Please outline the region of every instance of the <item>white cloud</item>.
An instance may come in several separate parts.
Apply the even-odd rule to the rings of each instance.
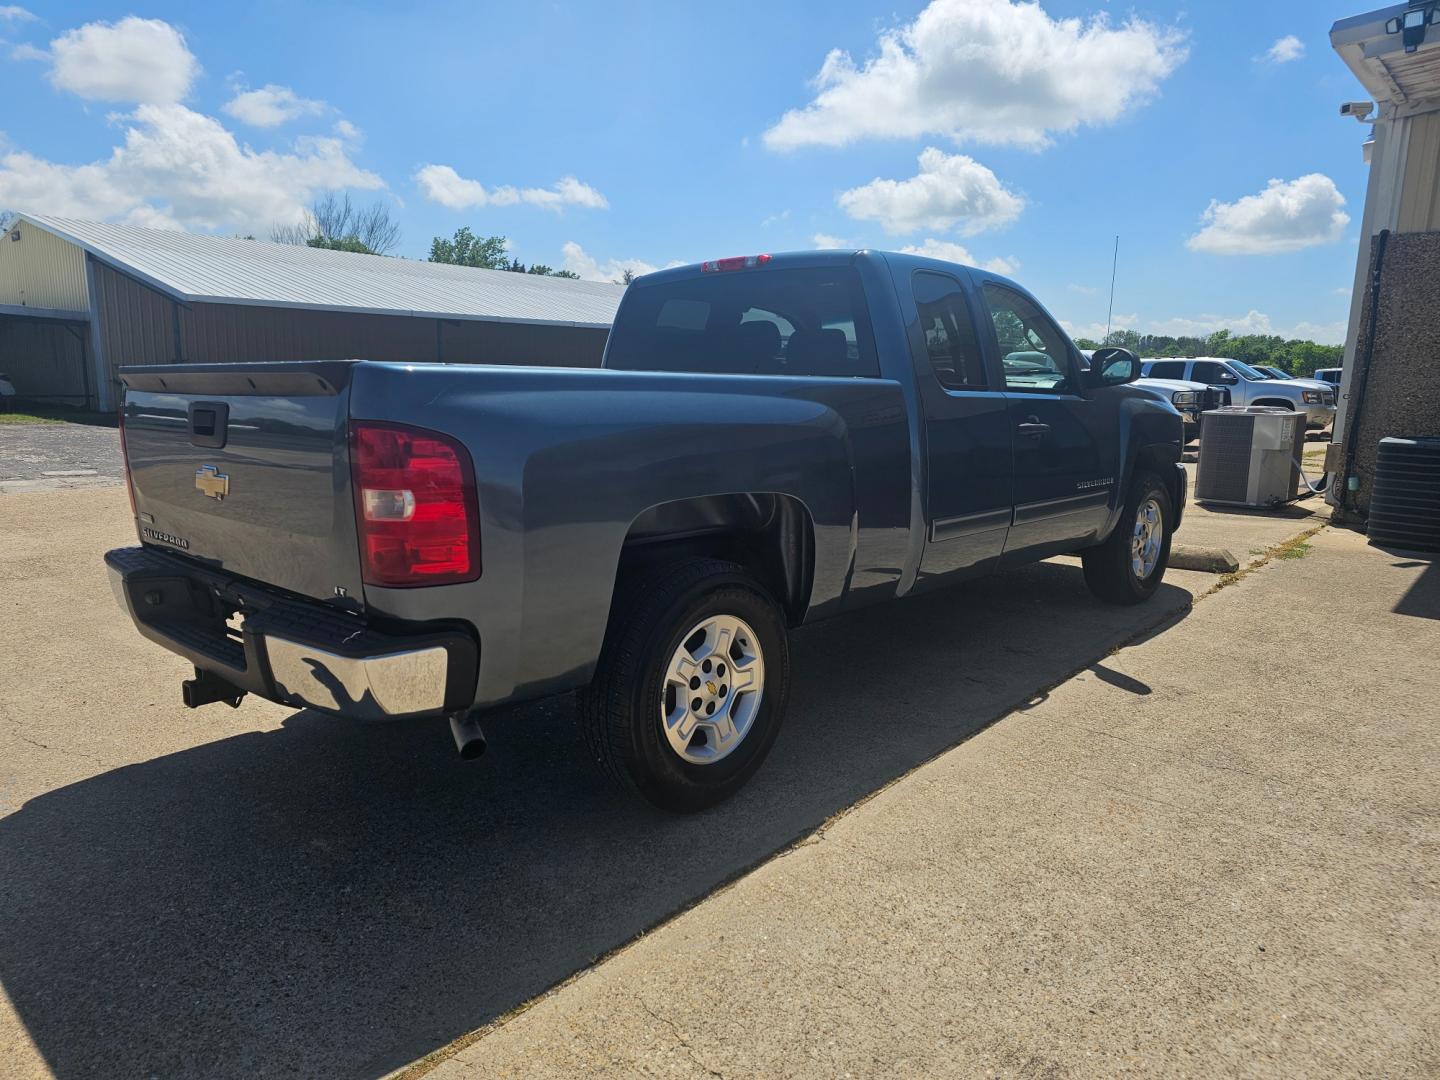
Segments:
[[[1342,319],[1328,324],[1304,321],[1291,325],[1277,325],[1270,316],[1252,308],[1245,315],[1233,316],[1203,314],[1192,317],[1180,317],[1145,321],[1144,332],[1177,336],[1206,336],[1218,330],[1227,329],[1234,335],[1276,335],[1286,339],[1309,339],[1321,344],[1334,344],[1343,343],[1347,326]]]
[[[580,244],[568,240],[562,247],[563,257],[562,268],[578,274],[582,279],[600,281],[620,281],[627,270],[636,276],[653,272],[662,268],[639,259],[621,259],[611,258],[601,262],[584,251]],[[683,265],[680,261],[670,261],[664,268]]]
[[[268,84],[260,89],[240,91],[222,107],[224,112],[247,125],[263,128],[275,127],[303,116],[323,114],[327,108],[325,102],[298,96],[290,87]]]
[[[813,246],[820,249],[831,249],[858,248],[863,246],[834,235],[825,233],[816,233],[811,238]]]
[[[1175,317],[1144,320],[1143,332],[1174,336],[1206,336],[1218,330],[1229,329],[1235,335],[1276,333],[1269,316],[1254,309],[1242,315],[1229,315],[1203,314],[1191,317]],[[1138,316],[1134,321],[1139,323]],[[1141,328],[1129,326],[1125,328]]]
[[[1283,334],[1287,339],[1296,338],[1304,340],[1312,340],[1319,344],[1344,344],[1348,327],[1345,320],[1337,320],[1329,323],[1316,323],[1305,321],[1296,324]]]
[[[1094,322],[1077,324],[1064,319],[1059,319],[1060,325],[1072,339],[1087,338],[1096,341],[1103,341],[1107,328],[1104,322]],[[1134,329],[1140,321],[1139,314],[1116,314],[1110,325],[1110,330]]]
[[[902,181],[876,178],[867,184],[841,193],[836,201],[853,219],[877,221],[891,234],[909,234],[923,229],[946,230],[959,223],[967,236],[1014,221],[1023,208],[1025,200],[1004,187],[992,170],[963,154],[949,155],[931,146],[918,155],[918,175]]]
[[[1097,288],[1076,283],[1069,283],[1066,288],[1083,295],[1096,295],[1101,291]]]
[[[1115,121],[1149,97],[1186,57],[1182,33],[1133,17],[1114,27],[1103,13],[1088,19],[1052,19],[1038,4],[1000,0],[935,0],[910,23],[880,33],[877,54],[858,65],[847,52],[834,48],[826,57],[813,83],[816,93],[809,105],[789,111],[763,135],[767,146],[778,151],[813,145],[840,146],[868,137],[911,138],[938,134],[959,141],[1041,147],[1055,134]]]
[[[175,104],[145,104],[125,118],[124,143],[114,148],[108,159],[77,166],[54,163],[22,151],[0,152],[0,205],[15,209],[73,217],[233,231],[252,232],[299,221],[306,206],[321,192],[338,188],[381,189],[384,181],[352,162],[340,138],[311,137],[297,141],[289,152],[257,152],[241,144],[216,120]]]
[[[523,203],[558,212],[568,205],[600,209],[608,208],[608,201],[599,191],[573,177],[564,177],[550,188],[517,188],[513,186],[502,186],[488,189],[478,181],[462,177],[449,165],[427,164],[418,169],[414,177],[427,199],[456,211],[482,206],[508,206]]]
[[[334,135],[350,142],[359,142],[363,137],[363,132],[351,121],[344,119],[339,119],[333,126]]]
[[[51,58],[49,53],[29,43],[23,43],[13,47],[10,52],[10,58],[19,61],[34,61],[49,62]]]
[[[1329,177],[1317,172],[1291,181],[1271,179],[1264,191],[1226,204],[1213,199],[1202,217],[1202,228],[1186,242],[1192,250],[1224,255],[1285,253],[1340,240],[1350,219],[1342,210],[1345,200]]]
[[[1139,333],[1179,337],[1206,337],[1219,330],[1230,330],[1233,335],[1277,335],[1286,339],[1312,340],[1321,344],[1340,344],[1345,340],[1346,322],[1320,323],[1304,321],[1288,326],[1277,326],[1268,314],[1252,309],[1242,315],[1205,314],[1154,319],[1142,317],[1139,313],[1114,315],[1110,325],[1112,330],[1133,330]],[[1061,319],[1062,325],[1072,337],[1086,337],[1096,340],[1102,340],[1106,330],[1104,322],[1076,324]]]
[[[967,248],[954,242],[929,238],[919,245],[908,245],[898,249],[903,253],[917,255],[958,264],[979,267],[991,272],[1007,276],[1013,275],[1020,267],[1020,261],[1013,257],[997,257],[982,261],[975,258]]]
[[[1297,60],[1305,56],[1305,47],[1302,41],[1294,35],[1286,35],[1276,40],[1269,48],[1261,59],[1272,63],[1279,64]]]
[[[36,15],[24,8],[16,5],[0,5],[0,22],[11,24],[32,21],[37,19]]]
[[[50,42],[50,80],[56,87],[87,99],[135,103],[164,104],[178,101],[185,96],[201,68],[177,29],[163,21],[130,16],[115,23],[94,22],[67,32]]]
[[[791,212],[788,208],[780,212],[765,217],[761,222],[761,228],[767,228],[785,221],[791,217]]]

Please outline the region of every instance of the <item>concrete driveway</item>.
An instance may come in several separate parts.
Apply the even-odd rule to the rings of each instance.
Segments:
[[[827,819],[1017,708],[1029,716],[1057,686],[1140,634],[1172,634],[1215,577],[1175,571],[1152,603],[1136,610],[1100,606],[1089,597],[1076,566],[1058,561],[798,632],[793,710],[769,763],[736,801],[694,818],[668,818],[611,792],[583,759],[565,700],[522,709],[488,723],[491,751],[478,765],[459,762],[443,723],[365,727],[249,700],[239,709],[184,710],[177,699],[185,664],[138,638],[113,605],[99,555],[133,539],[123,488],[7,498],[0,527],[0,863],[0,1075],[375,1076],[401,1067],[500,1016],[812,832]],[[1309,521],[1230,515],[1224,531],[1241,559],[1311,525]],[[1196,685],[1218,678],[1211,664],[1196,664]],[[1102,663],[1092,670],[1125,685],[1127,676]]]
[[[1280,559],[1200,603],[1184,622],[1123,649],[891,787],[797,846],[442,1061],[421,1065],[406,1078],[567,1076],[1434,1077],[1440,1074],[1440,733],[1436,727],[1440,654],[1440,564],[1377,552],[1355,534],[1325,530],[1296,558]]]

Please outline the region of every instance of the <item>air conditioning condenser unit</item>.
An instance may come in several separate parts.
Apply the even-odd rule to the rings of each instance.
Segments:
[[[1197,502],[1269,509],[1297,499],[1299,491],[1299,462],[1304,451],[1305,414],[1268,406],[1224,407],[1203,413],[1195,497]]]

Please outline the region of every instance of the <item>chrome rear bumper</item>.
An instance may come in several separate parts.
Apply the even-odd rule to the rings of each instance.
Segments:
[[[479,653],[472,634],[452,625],[375,623],[325,605],[192,564],[185,558],[144,548],[124,548],[107,553],[106,564],[115,598],[143,636],[190,660],[199,672],[209,673],[238,689],[285,705],[314,708],[360,719],[373,719],[431,715],[468,709],[473,702]]]

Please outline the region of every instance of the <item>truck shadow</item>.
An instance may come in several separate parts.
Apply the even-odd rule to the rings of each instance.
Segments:
[[[1190,594],[1170,585],[1140,609],[1103,607],[1088,596],[1076,565],[1048,563],[806,629],[795,635],[793,710],[770,761],[738,799],[694,818],[667,817],[608,789],[583,758],[567,699],[519,709],[489,725],[491,753],[477,765],[458,761],[445,724],[357,726],[310,712],[293,714],[279,730],[230,738],[106,773],[34,799],[0,822],[0,981],[50,1068],[59,1076],[381,1076],[506,1012],[782,848],[855,800],[977,731],[1145,629],[1173,626],[1189,610]]]

